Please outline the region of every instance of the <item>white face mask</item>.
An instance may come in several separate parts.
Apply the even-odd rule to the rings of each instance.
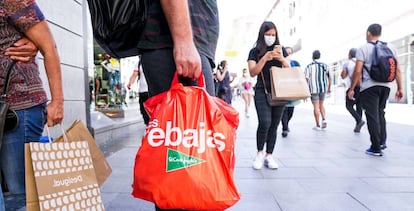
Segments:
[[[271,46],[275,43],[276,37],[274,36],[265,35],[264,38],[265,42],[267,46]]]

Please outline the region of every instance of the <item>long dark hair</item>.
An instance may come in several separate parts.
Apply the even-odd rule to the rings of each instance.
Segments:
[[[258,51],[258,58],[256,59],[260,59],[267,51],[269,47],[266,44],[264,38],[265,32],[266,32],[271,29],[275,29],[276,33],[276,38],[275,42],[271,47],[272,49],[274,45],[280,45],[279,37],[278,36],[278,32],[276,27],[274,23],[270,21],[266,21],[264,22],[263,22],[260,28],[258,36],[256,43],[256,48]]]

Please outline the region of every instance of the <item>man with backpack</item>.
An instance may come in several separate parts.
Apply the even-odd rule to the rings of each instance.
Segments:
[[[368,129],[370,136],[371,146],[366,150],[366,154],[377,156],[382,156],[382,152],[386,147],[386,141],[387,135],[386,131],[385,108],[389,96],[391,83],[395,77],[397,84],[397,90],[395,96],[397,100],[403,99],[403,91],[400,68],[396,59],[397,53],[395,49],[392,45],[379,41],[382,29],[381,25],[376,23],[370,25],[367,30],[366,35],[367,43],[362,46],[357,50],[356,57],[356,63],[350,89],[347,96],[351,99],[354,99],[354,90],[361,79],[360,92],[360,102],[362,107],[365,111]],[[383,80],[378,76],[382,76]],[[389,54],[391,50],[392,55]]]

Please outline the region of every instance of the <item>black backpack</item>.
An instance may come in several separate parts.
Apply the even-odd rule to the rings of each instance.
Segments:
[[[102,48],[108,54],[115,58],[120,58],[138,55],[139,53],[137,46],[143,31],[147,18],[149,0],[87,0],[88,2],[94,37],[96,41]]]
[[[373,51],[373,55],[371,68],[368,72],[370,76],[374,81],[381,82],[392,82],[396,77],[397,64],[397,60],[394,55],[390,48],[388,47],[386,42],[378,41],[375,43],[373,42],[369,42],[374,45],[375,45],[375,47]]]

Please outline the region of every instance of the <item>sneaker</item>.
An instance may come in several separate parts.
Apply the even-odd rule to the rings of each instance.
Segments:
[[[324,121],[323,119],[321,128],[324,129],[327,127],[327,123],[325,119]]]
[[[248,118],[249,118],[249,113],[247,112],[245,112],[245,117]]]
[[[359,133],[362,127],[365,123],[365,121],[361,120],[361,122],[360,122],[355,126],[354,131],[354,132]]]
[[[288,131],[287,130],[283,130],[282,133],[282,137],[287,137],[288,135]]]
[[[377,151],[375,151],[371,148],[368,149],[364,152],[369,155],[376,156],[382,156],[382,154],[381,150]]]
[[[380,149],[383,150],[387,148],[388,147],[384,144],[382,145],[380,145]]]
[[[271,155],[267,155],[264,161],[266,166],[270,169],[277,169],[279,167],[277,163],[275,161]]]
[[[318,131],[321,131],[322,130],[321,127],[317,126],[315,126],[311,129]]]
[[[264,155],[263,153],[258,153],[253,163],[253,168],[257,170],[261,169],[263,165],[265,156]]]

